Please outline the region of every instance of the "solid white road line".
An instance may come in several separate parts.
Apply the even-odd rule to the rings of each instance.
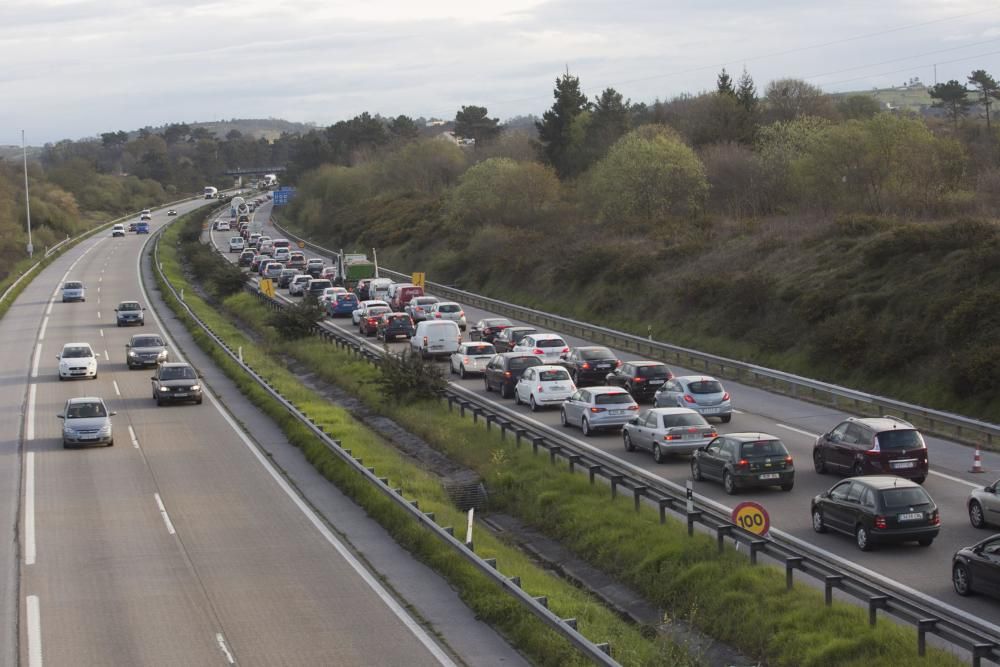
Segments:
[[[25,417],[25,440],[33,440],[35,436],[35,431],[34,418],[37,384],[30,384],[29,391],[28,400]]]
[[[128,428],[130,439],[134,448],[139,449],[139,444],[135,432],[132,426],[129,424]]]
[[[819,437],[819,434],[812,433],[798,428],[786,425],[779,423],[774,424],[778,427],[810,437],[815,438]]]
[[[26,597],[27,617],[27,630],[29,667],[43,667],[42,656],[39,599],[36,595],[30,595]]]
[[[216,636],[217,642],[220,648],[224,654],[229,664],[235,664],[234,658],[227,645],[224,637],[221,633],[217,633]]]
[[[46,315],[50,315],[54,304],[54,300],[50,300],[46,310]]]
[[[37,377],[39,364],[42,350],[42,343],[37,343],[35,349],[34,358],[32,362],[31,373],[31,377]]]
[[[119,387],[116,380],[113,380],[113,387],[117,396],[121,396],[120,388]]]
[[[39,333],[38,340],[40,341],[44,340],[46,330],[49,319],[47,315],[43,320],[41,328]]]
[[[25,501],[24,514],[25,536],[25,565],[33,565],[36,560],[35,519],[35,464],[33,452],[28,452],[26,457]]]
[[[171,536],[175,534],[175,530],[173,525],[158,493],[154,493],[155,499],[168,532]]]

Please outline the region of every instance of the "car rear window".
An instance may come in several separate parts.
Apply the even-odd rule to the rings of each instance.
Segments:
[[[688,390],[693,394],[706,394],[723,393],[723,386],[717,381],[700,380],[688,383]]]
[[[461,307],[456,304],[443,304],[438,307],[436,311],[446,313],[455,313],[461,311]]]
[[[666,428],[685,426],[703,426],[708,423],[698,414],[672,414],[663,416],[663,426]]]
[[[553,339],[543,339],[535,341],[536,346],[540,348],[565,347],[565,342],[560,339],[557,338]]]
[[[162,347],[164,342],[158,337],[153,336],[149,337],[135,338],[131,346],[140,348],[149,347]]]
[[[931,500],[925,490],[919,487],[903,487],[901,488],[895,488],[883,489],[880,493],[885,509],[907,507],[915,505],[930,504]]]
[[[493,328],[500,327],[507,327],[512,326],[510,321],[506,319],[488,319],[484,321],[484,326]]]
[[[337,293],[337,299],[338,303],[351,302],[357,302],[356,296],[352,294]]]
[[[396,321],[403,321],[408,322],[410,318],[404,313],[396,313],[390,315],[389,319]]]
[[[628,393],[621,392],[623,393],[615,393],[597,394],[595,397],[595,404],[599,405],[620,404],[630,404],[634,402]]]
[[[384,314],[390,311],[389,309],[384,307],[375,307],[373,308],[369,308],[367,312],[368,316],[375,316]]]
[[[65,289],[82,289],[83,285],[79,282],[67,282],[64,286]]]
[[[536,357],[517,357],[509,359],[508,364],[509,370],[522,370],[528,367],[533,366],[542,365],[541,360]]]
[[[741,457],[754,456],[782,456],[787,455],[787,451],[783,443],[779,440],[763,440],[743,443],[741,447]]]
[[[428,305],[432,304],[437,303],[437,299],[433,297],[417,297],[413,300],[416,305]]]
[[[884,451],[889,450],[923,448],[924,444],[921,437],[917,431],[913,429],[895,429],[878,433],[877,438],[879,445],[879,449]]]
[[[637,376],[645,378],[666,378],[669,374],[666,366],[639,366],[637,369]]]
[[[608,359],[616,358],[612,352],[606,348],[594,348],[592,349],[584,349],[580,350],[580,356],[585,360]]]
[[[570,379],[568,372],[564,370],[561,369],[557,370],[550,370],[539,372],[539,381],[562,381]]]
[[[323,280],[321,281],[315,281],[310,284],[310,290],[319,291],[328,288],[332,286],[329,280]]]
[[[477,345],[467,347],[465,353],[469,355],[484,355],[489,354],[491,355],[495,353],[495,348],[490,345]]]

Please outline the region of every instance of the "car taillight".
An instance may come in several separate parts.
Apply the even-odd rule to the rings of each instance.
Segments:
[[[666,375],[665,380],[671,380],[674,378],[674,374],[672,372],[668,372]]]
[[[632,380],[636,383],[641,383],[645,381],[645,378],[640,377],[636,377]]]
[[[569,352],[569,348],[567,347],[565,347],[561,350],[561,354],[568,354]]]
[[[931,525],[939,526],[941,522],[940,515],[938,510],[934,510],[930,517],[930,521]]]
[[[696,403],[695,399],[691,396],[687,394],[685,394],[683,398],[685,402],[690,403]]]
[[[789,455],[785,457],[785,464],[789,466],[793,465],[793,457]]]
[[[459,311],[458,314],[459,317],[464,317],[465,315],[464,311]]]
[[[709,438],[713,438],[717,437],[718,433],[715,431],[710,431],[703,433],[703,437]]]
[[[441,314],[439,313],[435,313],[435,318],[439,319],[441,318]]]
[[[723,398],[722,399],[723,401],[727,401],[730,400],[730,395],[728,392],[724,392]]]
[[[682,439],[682,436],[678,435],[671,434],[667,434],[662,438],[666,441],[669,441]]]
[[[622,360],[618,359],[615,360],[616,363],[615,364],[616,368],[621,367],[623,363]]]
[[[749,464],[748,460],[744,459],[742,459],[738,461],[737,466],[738,468],[745,469],[749,468]]]
[[[483,335],[487,335],[493,332],[491,328],[483,328],[481,332]]]
[[[537,392],[542,393],[544,392],[544,389],[542,385],[539,385],[536,390]]]
[[[429,343],[429,341],[428,336],[424,336],[423,339],[423,343],[424,347],[428,347]]]
[[[462,363],[465,364],[471,363],[470,362],[470,358],[468,357],[463,357]]]
[[[505,371],[504,374],[504,376],[508,378],[511,377],[512,377],[512,373],[509,371]]]
[[[544,354],[544,351],[540,349],[537,348],[533,350],[533,353],[537,355],[541,355]]]
[[[885,516],[877,515],[874,519],[874,527],[880,529],[887,529],[887,522]]]
[[[590,364],[588,362],[584,362],[582,365],[582,369],[587,370],[591,369],[590,368]]]
[[[629,405],[627,409],[633,411],[637,411],[639,408],[637,404]]]
[[[596,407],[591,407],[590,410],[591,413],[598,413],[606,411],[606,408]]]

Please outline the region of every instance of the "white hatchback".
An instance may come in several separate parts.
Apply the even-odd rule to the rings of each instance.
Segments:
[[[457,352],[453,353],[450,358],[450,370],[452,374],[459,374],[463,380],[470,374],[483,374],[488,363],[497,352],[491,343],[477,342],[462,342]]]
[[[98,369],[97,358],[90,344],[84,342],[66,343],[60,354],[55,355],[59,362],[58,367],[58,375],[60,380],[75,378],[98,379]]]
[[[229,239],[229,252],[232,253],[237,252],[241,252],[245,247],[245,240],[240,236],[234,236]]]
[[[560,405],[576,391],[576,387],[571,378],[568,371],[562,366],[550,365],[542,365],[526,368],[514,388],[514,396],[515,404],[527,403],[533,411],[537,411],[541,406]]]
[[[563,355],[569,352],[568,344],[559,335],[550,333],[537,333],[524,336],[511,351],[535,354],[545,363],[551,364],[559,362]]]

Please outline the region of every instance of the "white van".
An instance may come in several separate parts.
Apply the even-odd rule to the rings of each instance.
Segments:
[[[411,351],[419,354],[425,359],[431,356],[450,355],[458,351],[462,340],[462,336],[457,322],[442,320],[424,321],[417,324],[415,333],[410,340]]]
[[[369,284],[369,290],[368,295],[370,300],[382,300],[388,303],[390,302],[388,294],[390,286],[394,283],[390,278],[373,278]]]

